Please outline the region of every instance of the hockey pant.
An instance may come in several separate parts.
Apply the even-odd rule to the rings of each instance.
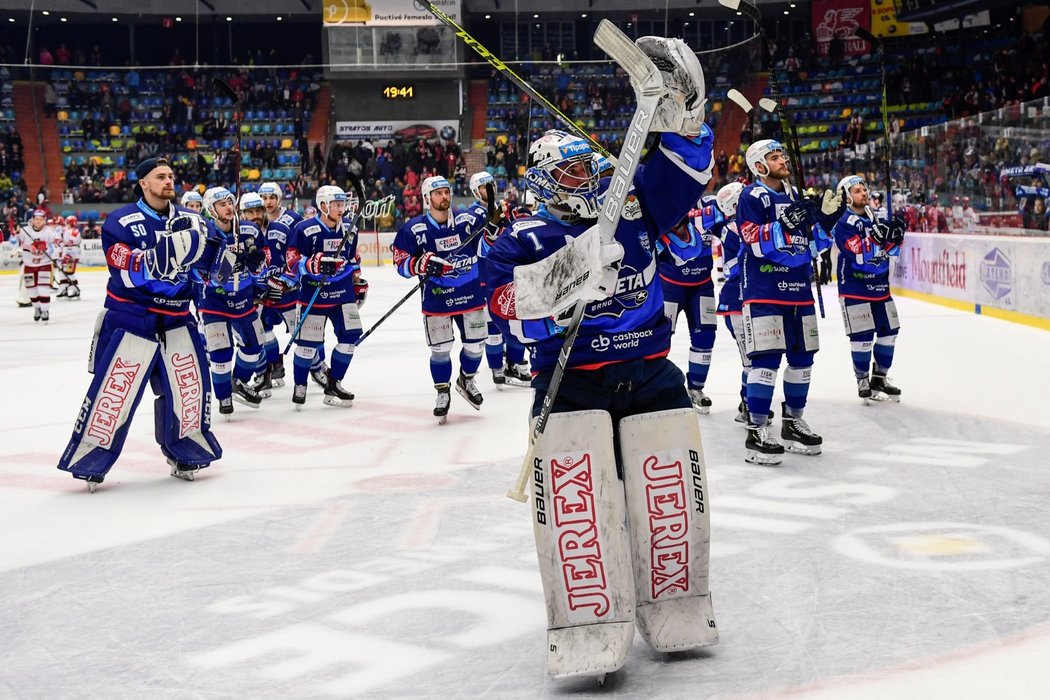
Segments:
[[[664,310],[674,330],[679,312],[685,311],[690,337],[690,349],[687,376],[689,388],[704,388],[709,371],[717,328],[716,303],[713,284],[709,279],[705,284],[687,286],[664,282],[662,286],[664,293]]]
[[[337,342],[332,354],[330,376],[339,382],[345,377],[363,328],[357,303],[352,302],[332,306],[319,308],[316,304],[311,310],[301,327],[294,352],[294,384],[305,384],[310,370],[315,362],[318,348],[323,348],[326,321],[331,321]]]
[[[45,266],[24,266],[22,275],[28,297],[35,307],[45,310],[49,309],[51,286],[51,264]]]
[[[759,424],[766,422],[773,397],[777,374],[782,358],[786,356],[788,366],[784,374],[784,399],[791,416],[801,417],[807,401],[814,355],[819,349],[819,338],[815,313],[813,305],[789,305],[748,303],[743,306],[742,317],[745,350],[752,364],[747,381],[747,406],[752,419]]]
[[[677,651],[715,644],[718,639],[708,584],[710,531],[707,484],[698,424],[691,408],[633,415],[619,422],[619,450],[623,457],[624,481],[617,479],[612,417],[606,411],[594,410],[552,414],[533,463],[533,514],[535,538],[548,615],[548,672],[553,678],[611,672],[622,667],[637,627],[646,641],[657,651]]]
[[[186,465],[205,467],[222,455],[221,447],[210,429],[210,386],[203,347],[194,322],[188,317],[175,319],[147,314],[138,315],[105,309],[99,314],[88,365],[94,377],[79,411],[72,436],[61,457],[58,468],[70,472],[78,479],[100,478],[106,475],[120,454],[134,413],[149,380],[155,396],[155,437],[165,457]]]
[[[215,314],[202,309],[203,328],[211,375],[216,397],[220,401],[232,397],[232,379],[248,383],[256,369],[261,356],[264,333],[262,324],[257,313],[253,312],[240,318],[231,318]]]
[[[454,339],[454,327],[458,328],[462,346],[460,354],[460,368],[462,373],[469,377],[474,375],[480,366],[484,345],[488,336],[488,325],[484,308],[448,316],[424,315],[424,324],[427,343],[431,350],[430,369],[434,385],[450,383],[452,375],[452,364],[451,355]]]

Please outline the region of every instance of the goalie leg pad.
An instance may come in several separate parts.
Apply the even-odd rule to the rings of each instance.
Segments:
[[[534,462],[533,509],[535,538],[548,615],[548,674],[553,678],[614,672],[622,666],[634,637],[634,594],[626,529],[623,490],[616,473],[611,416],[606,411],[594,410],[551,414]]]
[[[211,384],[203,346],[195,325],[186,325],[166,330],[166,341],[161,347],[161,360],[157,372],[153,378],[153,388],[157,396],[155,403],[155,428],[156,438],[165,456],[182,464],[204,468],[222,455],[222,450],[210,427]]]
[[[153,372],[156,361],[158,345],[157,340],[135,335],[122,327],[100,335],[100,350],[94,358],[94,377],[79,411],[72,436],[61,457],[57,468],[71,473],[77,478],[104,477],[118,458],[125,440],[132,416],[142,396],[147,381]]]
[[[657,651],[672,652],[714,645],[718,640],[709,587],[710,535],[709,493],[701,438],[696,416],[691,408],[633,415],[619,421],[620,446],[625,478],[625,490],[637,602],[637,626],[646,642]]]

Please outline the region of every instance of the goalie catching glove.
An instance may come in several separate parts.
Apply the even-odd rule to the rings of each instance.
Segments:
[[[178,215],[167,220],[164,232],[158,235],[156,245],[143,253],[144,267],[153,279],[173,280],[200,259],[204,251],[206,240],[203,220],[194,215]]]
[[[694,52],[682,40],[657,37],[641,37],[635,43],[647,55],[663,76],[664,93],[659,102],[651,127],[652,131],[677,133],[691,138],[699,134],[705,120],[706,91],[703,70]]]

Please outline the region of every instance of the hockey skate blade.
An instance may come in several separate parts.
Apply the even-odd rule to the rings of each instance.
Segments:
[[[480,411],[481,402],[476,404],[471,400],[469,395],[465,388],[461,388],[457,383],[455,386],[457,393],[459,393],[474,410]]]
[[[271,379],[271,383],[274,388],[279,388],[285,386],[285,379]]]
[[[617,671],[623,666],[633,641],[635,627],[632,622],[609,622],[548,630],[548,675],[554,679],[558,679],[584,675],[600,675]]]
[[[714,616],[710,593],[706,595],[676,598],[651,604],[640,604],[636,610],[636,624],[641,635],[652,648],[659,652],[676,652],[716,645],[720,639]]]
[[[767,466],[777,466],[783,463],[783,454],[767,454],[758,452],[754,450],[746,450],[745,462]]]
[[[786,452],[803,455],[812,456],[820,455],[822,452],[822,445],[816,445],[808,446],[801,443],[789,440],[785,440],[782,443]]]
[[[254,403],[247,400],[239,396],[235,393],[232,397],[234,401],[251,408],[257,409],[261,407],[261,403]]]
[[[323,404],[336,407],[347,408],[352,407],[353,403],[353,400],[342,400],[337,397],[326,395],[323,400]]]
[[[698,406],[694,404],[693,408],[697,414],[702,415],[709,415],[710,413],[711,407]]]

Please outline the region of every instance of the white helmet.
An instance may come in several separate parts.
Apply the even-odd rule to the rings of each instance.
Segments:
[[[259,208],[263,208],[263,201],[261,196],[255,192],[247,192],[243,194],[242,193],[239,204],[239,210],[242,212],[252,209]]]
[[[189,203],[199,203],[203,207],[203,200],[200,194],[195,190],[190,190],[183,194],[180,200],[180,206],[187,207]]]
[[[319,212],[329,216],[330,206],[330,202],[337,201],[347,202],[347,195],[340,187],[332,185],[325,185],[318,188],[315,198],[316,205]]]
[[[737,182],[731,182],[720,188],[715,197],[717,206],[725,218],[732,218],[736,214],[739,197],[744,187],[743,183]]]
[[[257,191],[260,196],[267,195],[273,195],[277,196],[279,200],[283,197],[283,191],[279,184],[275,182],[265,182],[260,185]]]
[[[447,179],[441,176],[431,176],[422,181],[421,188],[421,194],[425,210],[429,210],[431,205],[431,193],[440,189],[447,189],[451,192],[451,187]]]
[[[764,139],[755,142],[750,145],[746,151],[745,156],[745,160],[748,167],[752,174],[756,177],[767,177],[769,173],[769,168],[765,161],[766,156],[771,153],[785,150],[782,144],[776,140],[768,139]],[[758,170],[758,164],[763,165],[764,173]]]
[[[850,190],[858,184],[865,184],[864,179],[858,175],[847,175],[841,179],[835,189],[841,192],[843,197],[848,206],[854,205]],[[872,196],[874,197],[874,192]]]
[[[469,181],[469,188],[472,194],[479,202],[483,201],[482,194],[485,190],[485,185],[492,183],[495,193],[495,182],[492,175],[485,171],[481,171],[472,175]]]
[[[214,206],[217,202],[228,199],[234,206],[236,202],[234,195],[225,187],[213,187],[205,191],[203,198],[203,204],[204,210],[210,214],[213,218],[215,217]]]
[[[528,188],[536,195],[537,199],[547,204],[552,214],[562,216],[570,220],[579,218],[586,219],[597,219],[601,203],[599,192],[599,174],[594,152],[587,141],[560,130],[549,130],[530,146],[525,180]],[[559,175],[575,163],[581,163],[588,175],[577,187],[569,188],[559,183]]]

